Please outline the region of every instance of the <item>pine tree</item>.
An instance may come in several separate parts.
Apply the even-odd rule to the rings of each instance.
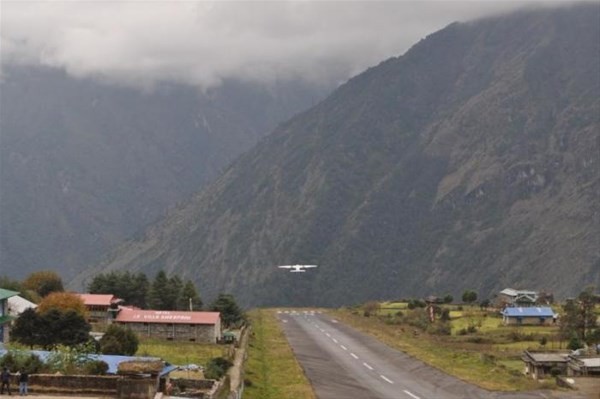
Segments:
[[[165,290],[167,290],[169,281],[167,277],[165,272],[162,270],[157,273],[155,278],[150,287],[148,298],[148,305],[151,309],[158,310],[168,310],[164,300]]]
[[[191,280],[187,280],[184,286],[181,294],[179,303],[178,308],[180,310],[192,310],[194,311],[201,310],[203,304],[197,292],[194,284]]]

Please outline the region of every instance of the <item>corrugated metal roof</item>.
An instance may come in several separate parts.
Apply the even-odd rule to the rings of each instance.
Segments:
[[[15,296],[19,294],[19,292],[9,290],[0,288],[0,300],[2,300]]]
[[[500,294],[504,294],[505,295],[514,297],[518,295],[525,295],[537,297],[538,293],[536,291],[526,290],[518,290],[510,288],[507,288],[501,291],[500,290]]]
[[[77,295],[81,298],[86,306],[109,306],[113,303],[118,300],[114,295],[108,294],[82,294],[78,293]]]
[[[23,312],[27,309],[32,308],[34,309],[38,307],[36,304],[26,299],[19,296],[13,296],[8,299],[9,314],[14,316],[18,315]]]
[[[593,368],[600,367],[600,357],[595,357],[593,358],[580,358],[579,360],[584,363],[585,366],[589,368]]]
[[[546,353],[526,352],[533,361],[538,362],[568,362],[568,354],[564,353]]]
[[[508,307],[503,311],[503,315],[509,317],[553,317],[555,314],[550,307]]]
[[[92,354],[85,355],[88,359],[104,361],[108,365],[108,369],[107,373],[112,374],[117,374],[118,366],[121,362],[130,361],[157,361],[162,359],[155,357],[147,357],[125,356],[114,355]],[[35,355],[45,362],[55,352],[36,350],[31,351],[22,351],[25,353],[30,353]],[[168,374],[169,372],[174,371],[177,367],[166,362],[163,369],[160,373],[160,375]],[[0,349],[0,357],[4,356],[8,351],[4,349]]]
[[[178,311],[167,311],[145,310],[132,309],[122,308],[116,319],[117,322],[158,323],[189,324],[205,324],[212,325],[217,324],[220,319],[220,312],[200,312]]]

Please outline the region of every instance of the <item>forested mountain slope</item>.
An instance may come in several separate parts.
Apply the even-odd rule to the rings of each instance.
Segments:
[[[600,10],[597,3],[564,8],[540,9],[468,23],[456,23],[427,37],[402,56],[388,60],[350,80],[319,105],[287,122],[236,161],[218,180],[162,222],[148,229],[144,238],[124,245],[103,263],[75,280],[79,283],[100,270],[126,269],[153,272],[161,268],[195,279],[205,297],[221,291],[232,292],[248,305],[294,304],[338,305],[379,298],[394,298],[430,294],[460,293],[466,288],[479,290],[481,298],[507,286],[549,290],[559,297],[573,295],[588,284],[600,284],[600,171],[599,167],[600,105]],[[292,263],[314,263],[321,266],[314,272],[290,274],[274,266]]]
[[[196,192],[225,168],[235,157],[255,144],[260,137],[270,132],[280,122],[313,105],[326,94],[325,88],[298,82],[283,83],[269,87],[230,81],[219,87],[203,92],[196,88],[166,84],[145,91],[101,83],[88,79],[75,79],[56,69],[3,64],[0,88],[0,274],[22,276],[34,270],[53,268],[67,278],[100,258],[103,253],[166,214],[167,209]]]

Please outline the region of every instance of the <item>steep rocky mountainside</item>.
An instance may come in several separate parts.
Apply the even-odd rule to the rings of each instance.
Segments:
[[[0,273],[19,277],[37,269],[54,268],[68,278],[93,262],[97,262],[106,251],[165,215],[167,208],[189,197],[224,169],[238,155],[252,146],[279,123],[308,108],[324,97],[326,89],[297,82],[275,85],[267,89],[259,85],[230,82],[204,93],[192,88],[165,84],[147,92],[103,84],[91,80],[71,78],[62,72],[47,68],[3,65],[3,80],[0,84],[1,101],[0,118]]]
[[[298,304],[339,305],[379,298],[395,298],[431,294],[460,293],[465,289],[477,289],[483,298],[506,286],[549,290],[559,297],[573,295],[588,284],[600,285],[600,43],[599,4],[585,4],[568,8],[540,9],[468,23],[453,24],[419,42],[403,56],[386,61],[349,81],[323,102],[286,123],[235,162],[217,181],[159,224],[148,229],[144,238],[124,245],[101,264],[77,278],[76,285],[100,270],[129,269],[152,273],[161,268],[196,279],[204,296],[213,296],[220,291],[231,291],[246,305]],[[292,275],[274,266],[293,263],[317,263],[316,271]]]

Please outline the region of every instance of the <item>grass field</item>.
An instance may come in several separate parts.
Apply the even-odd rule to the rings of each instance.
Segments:
[[[245,366],[246,382],[246,387],[244,391],[244,399],[279,399],[283,398],[304,399],[316,399],[313,390],[296,359],[284,336],[276,319],[275,310],[260,309],[249,312],[252,328],[248,354],[249,356]]]
[[[226,346],[211,344],[202,344],[191,342],[168,341],[151,339],[145,339],[140,342],[136,355],[141,356],[150,356],[159,357],[168,362],[175,365],[183,365],[190,364],[205,365],[212,358],[225,356]]]
[[[378,313],[380,317],[364,317],[361,311],[346,309],[331,311],[331,314],[356,328],[373,336],[385,343],[424,361],[429,364],[459,378],[487,389],[501,391],[517,391],[544,388],[555,388],[554,383],[545,382],[541,384],[523,375],[523,364],[520,359],[523,349],[542,349],[538,337],[549,336],[546,348],[550,350],[551,338],[556,332],[555,327],[513,327],[503,326],[500,318],[475,308],[465,307],[462,311],[450,306],[451,328],[451,335],[437,335],[429,334],[409,325],[394,322],[395,318],[390,318],[387,304],[382,304],[382,308]],[[465,335],[456,334],[462,329],[471,325],[476,326],[478,332]],[[411,310],[405,309],[402,313],[409,314]]]

